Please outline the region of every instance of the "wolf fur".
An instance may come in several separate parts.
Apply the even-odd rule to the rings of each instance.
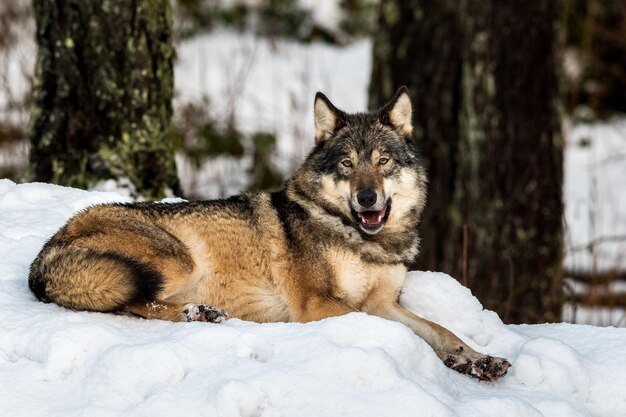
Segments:
[[[221,200],[173,203],[141,203],[97,205],[77,214],[47,242],[31,266],[28,285],[39,299],[73,309],[107,312],[126,311],[148,318],[182,321],[196,320],[218,322],[224,319],[227,311],[233,317],[260,322],[292,321],[308,322],[359,310],[403,323],[428,342],[446,365],[480,379],[489,380],[504,376],[510,364],[505,360],[477,353],[449,331],[406,310],[397,302],[409,263],[417,256],[419,241],[417,227],[426,199],[426,174],[412,139],[411,102],[406,88],[401,88],[387,105],[375,113],[348,114],[336,108],[321,92],[315,96],[314,111],[316,129],[315,147],[292,178],[279,191],[244,194]]]

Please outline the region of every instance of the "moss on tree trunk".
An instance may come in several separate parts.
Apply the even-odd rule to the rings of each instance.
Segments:
[[[37,26],[38,55],[33,90],[33,104],[31,116],[31,177],[35,180],[85,188],[102,179],[128,177],[139,193],[149,198],[161,197],[169,190],[176,194],[180,193],[174,158],[174,147],[165,133],[169,126],[172,113],[173,79],[172,14],[169,0],[77,0],[55,1],[34,0],[34,10]]]
[[[370,92],[371,106],[380,105],[401,84],[409,86],[415,106],[415,136],[427,162],[430,178],[428,202],[422,225],[422,253],[416,267],[446,271],[464,281],[487,308],[495,309],[507,322],[532,322],[558,320],[561,308],[562,216],[562,141],[558,108],[559,88],[557,73],[559,58],[559,2],[548,0],[525,1],[471,0],[382,0],[380,14],[380,27],[374,45],[374,63]],[[467,265],[464,264],[464,229],[467,243]]]

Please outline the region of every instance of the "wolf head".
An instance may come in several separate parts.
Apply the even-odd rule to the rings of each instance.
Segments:
[[[402,86],[396,93],[389,103],[375,113],[361,114],[348,114],[336,108],[324,94],[318,92],[315,98],[314,111],[316,132],[315,137],[316,145],[293,180],[300,192],[330,214],[341,217],[343,223],[356,227],[364,234],[373,236],[386,229],[398,232],[407,227],[415,227],[424,205],[426,177],[412,138],[412,107],[407,88]]]

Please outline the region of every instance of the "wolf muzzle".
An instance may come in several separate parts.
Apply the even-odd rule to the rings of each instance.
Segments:
[[[359,190],[352,200],[352,206],[353,214],[359,225],[362,230],[369,234],[376,234],[382,229],[388,217],[390,208],[390,200],[385,201],[385,198],[376,191],[372,189]]]

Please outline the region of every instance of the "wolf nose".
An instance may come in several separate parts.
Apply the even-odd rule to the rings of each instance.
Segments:
[[[357,200],[360,205],[365,208],[369,208],[375,204],[377,199],[377,195],[375,191],[371,190],[362,190],[357,193]]]

